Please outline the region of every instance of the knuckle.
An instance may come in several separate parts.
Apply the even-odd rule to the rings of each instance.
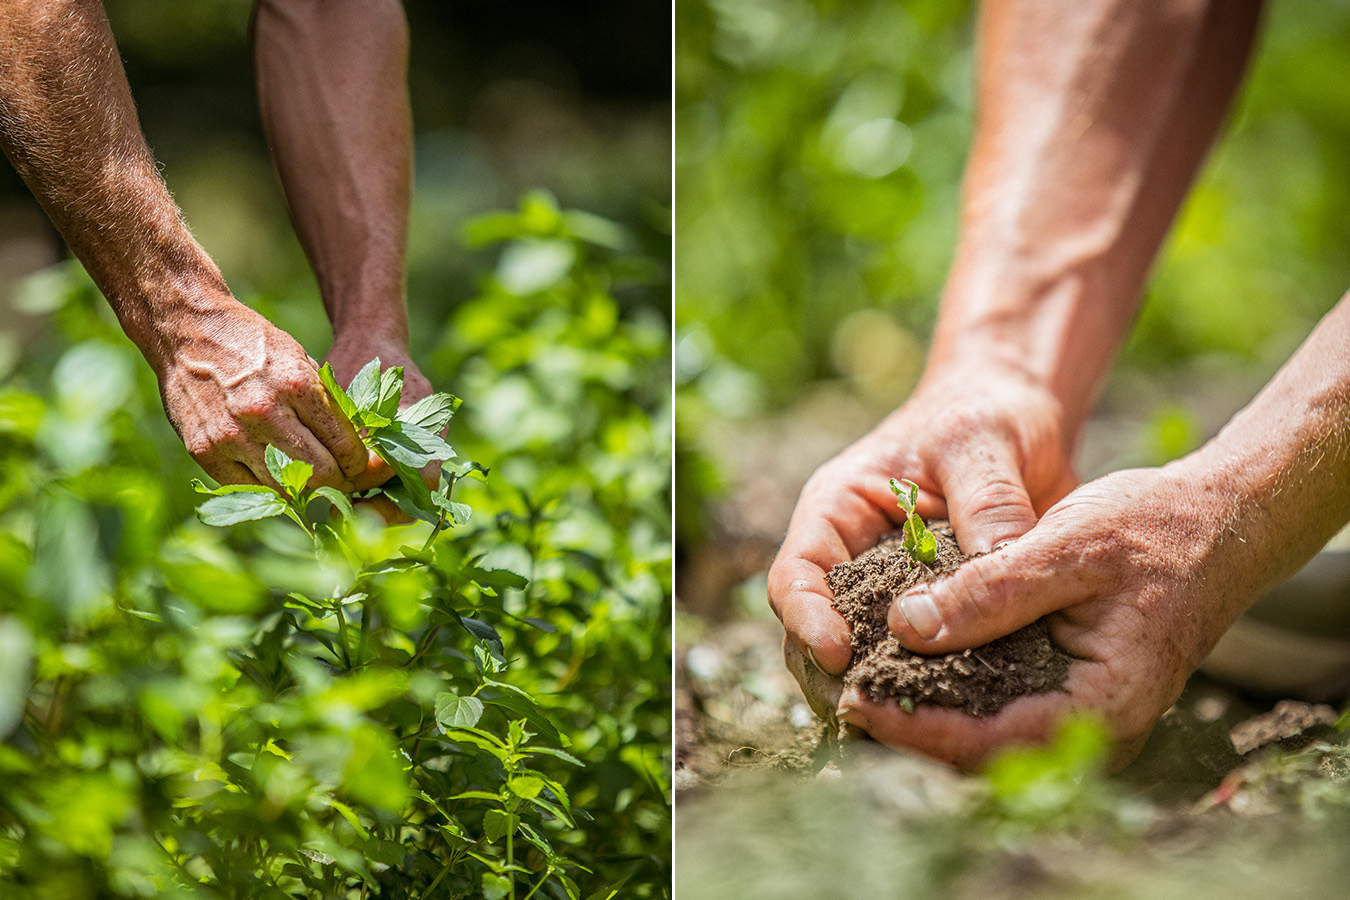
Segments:
[[[246,390],[230,398],[229,410],[237,419],[254,422],[267,419],[274,414],[278,406],[276,395],[266,391],[258,390]]]

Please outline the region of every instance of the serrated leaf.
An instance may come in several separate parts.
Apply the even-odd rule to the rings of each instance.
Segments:
[[[442,471],[458,478],[476,471],[487,477],[491,470],[474,461],[458,457],[454,457],[443,464]]]
[[[484,815],[483,823],[485,835],[490,843],[495,841],[514,831],[519,821],[517,817],[502,810],[488,810]]]
[[[321,380],[341,412],[350,422],[356,413],[356,407],[348,393],[338,382],[330,363],[324,363],[318,373]]]
[[[408,407],[397,414],[397,420],[402,423],[418,426],[438,434],[446,427],[459,405],[459,399],[448,393],[433,393]]]
[[[579,767],[584,767],[585,764],[578,758],[560,749],[555,748],[529,747],[526,752],[533,754],[543,754],[555,757]]]
[[[484,698],[484,702],[507,711],[529,723],[543,740],[559,744],[571,743],[538,709],[534,704],[532,698],[529,699],[510,693],[494,697]]]
[[[265,452],[265,459],[267,467],[272,476],[291,498],[298,499],[304,492],[308,482],[314,471],[312,465],[303,461],[291,459],[288,455],[274,446],[268,445]]]
[[[375,406],[375,411],[381,415],[392,420],[397,416],[399,403],[403,386],[404,370],[402,366],[394,366],[384,371],[381,375],[379,387],[378,400]]]
[[[538,797],[544,786],[542,779],[534,776],[525,775],[510,778],[507,783],[508,789],[519,798],[526,799],[532,799]]]
[[[222,496],[237,493],[275,493],[275,489],[267,485],[251,484],[229,484],[210,489],[198,479],[192,479],[190,483],[192,488],[195,492],[211,496]]]
[[[362,367],[352,381],[347,391],[352,402],[358,411],[373,410],[379,402],[381,382],[380,367],[380,359],[376,357]]]
[[[499,656],[503,653],[503,644],[499,633],[489,624],[475,618],[460,616],[460,621],[464,628],[475,638],[488,642]]]
[[[475,696],[460,696],[452,692],[444,692],[437,695],[434,700],[436,718],[443,731],[455,727],[471,727],[477,724],[483,712],[483,703]]]
[[[396,460],[414,469],[420,469],[434,461],[450,459],[455,456],[453,448],[436,434],[417,425],[396,424],[381,429],[373,435],[382,456],[388,460]]]
[[[197,508],[197,517],[206,525],[224,527],[283,514],[287,508],[285,503],[275,491],[268,489],[267,493],[257,492],[241,492],[212,497]]]
[[[347,523],[354,520],[355,514],[350,500],[345,494],[330,486],[321,486],[315,489],[315,494],[329,500]]]

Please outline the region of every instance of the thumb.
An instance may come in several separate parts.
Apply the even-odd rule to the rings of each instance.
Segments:
[[[1030,538],[968,562],[949,575],[906,592],[893,603],[888,614],[888,627],[904,647],[919,653],[938,654],[979,646],[1008,634],[1077,599],[1074,578],[1057,575],[1054,567],[1037,563]]]
[[[973,555],[987,552],[1001,543],[1021,537],[1036,524],[1037,516],[1011,448],[988,444],[972,447],[953,458],[944,460],[945,475],[942,484],[953,529],[964,552]]]

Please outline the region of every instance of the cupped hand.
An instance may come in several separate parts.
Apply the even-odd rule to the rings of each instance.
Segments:
[[[998,551],[966,563],[952,575],[908,592],[890,608],[889,627],[906,647],[928,655],[978,646],[1047,615],[1053,641],[1073,656],[1064,690],[1020,699],[985,720],[949,709],[921,707],[907,714],[895,702],[873,703],[854,687],[845,688],[837,703],[841,720],[861,728],[886,745],[917,750],[969,769],[1006,743],[1045,741],[1060,718],[1072,710],[1088,710],[1103,718],[1117,742],[1117,765],[1133,759],[1157,720],[1180,694],[1185,682],[1217,640],[1265,584],[1266,563],[1237,540],[1231,499],[1192,464],[1178,463],[1166,467],[1117,472],[1080,487],[1047,512],[1031,531]],[[932,614],[915,618],[900,606],[927,605]]]
[[[221,484],[276,484],[265,464],[265,448],[270,445],[315,467],[309,486],[327,485],[351,492],[367,467],[367,451],[352,425],[336,408],[318,376],[318,366],[297,341],[246,306],[231,300],[198,318],[176,325],[163,340],[165,352],[154,360],[166,413],[190,454],[208,475]]]
[[[919,485],[919,513],[926,518],[949,517],[964,551],[977,554],[1029,531],[1039,515],[1077,484],[1067,459],[1073,435],[1065,434],[1060,406],[1047,390],[1008,370],[965,370],[928,374],[910,400],[868,434],[816,470],[800,494],[783,544],[768,574],[769,601],[785,627],[790,668],[795,650],[830,676],[842,673],[851,659],[850,631],[833,607],[825,576],[831,567],[851,559],[903,522],[888,481],[893,478],[909,479]]]

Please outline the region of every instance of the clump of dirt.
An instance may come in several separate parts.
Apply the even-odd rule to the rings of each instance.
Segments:
[[[902,647],[886,627],[889,607],[900,594],[919,583],[935,580],[956,570],[968,557],[961,553],[948,522],[928,523],[937,540],[938,554],[934,564],[921,564],[901,548],[901,533],[893,533],[849,563],[833,566],[826,579],[834,594],[833,605],[848,622],[852,630],[853,661],[844,676],[845,683],[857,685],[874,703],[892,699],[907,704],[928,704],[954,708],[979,717],[991,716],[1010,702],[1024,696],[1062,689],[1072,657],[1054,644],[1043,620],[981,647],[939,656],[921,656]]]

